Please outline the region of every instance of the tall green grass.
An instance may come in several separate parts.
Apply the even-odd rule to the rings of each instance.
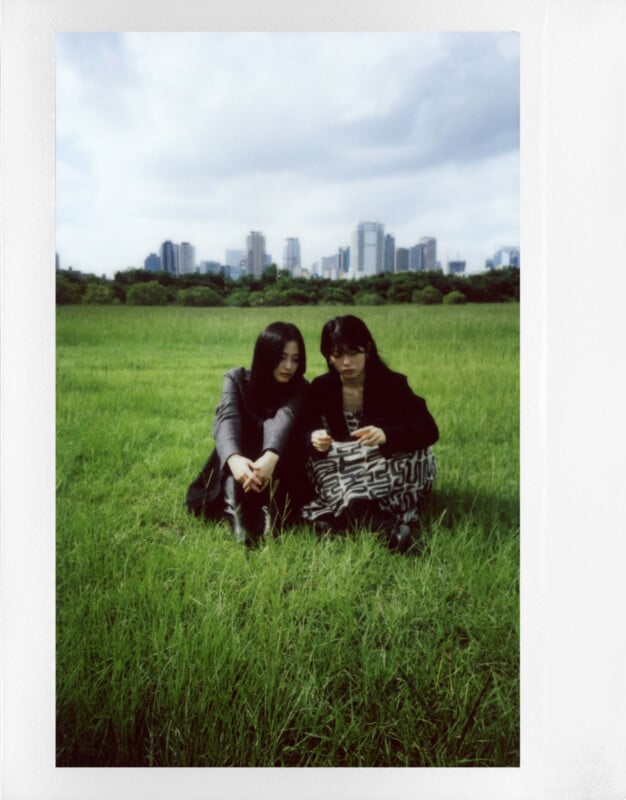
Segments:
[[[187,515],[184,493],[212,448],[211,424],[225,370],[238,364],[249,365],[254,339],[265,324],[278,318],[297,322],[308,344],[308,378],[326,369],[318,350],[320,327],[338,308],[226,309],[62,307],[57,314],[57,762],[59,766],[516,766],[519,762],[519,309],[517,305],[451,307],[398,306],[357,309],[373,331],[382,355],[392,368],[407,374],[414,389],[425,396],[442,432],[435,450],[440,474],[425,513],[421,546],[408,556],[393,555],[368,532],[320,540],[305,526],[280,532],[252,552],[234,542],[225,523],[207,524]]]

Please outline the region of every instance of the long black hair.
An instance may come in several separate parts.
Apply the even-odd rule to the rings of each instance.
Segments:
[[[384,371],[388,369],[380,357],[373,337],[364,321],[354,315],[335,316],[323,326],[321,337],[320,350],[327,362],[329,372],[334,369],[330,361],[330,356],[338,352],[353,351],[366,353],[368,357],[366,370]]]
[[[271,406],[276,405],[290,396],[300,384],[306,369],[306,352],[303,338],[298,328],[291,323],[282,322],[278,321],[270,324],[260,333],[256,341],[251,368],[251,388],[258,401],[258,405]],[[299,358],[296,373],[287,384],[280,384],[273,378],[273,372],[280,362],[286,345],[289,341],[294,341],[298,344]]]

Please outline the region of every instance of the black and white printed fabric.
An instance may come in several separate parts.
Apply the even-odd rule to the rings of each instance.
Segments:
[[[436,475],[435,458],[430,448],[386,458],[381,453],[377,446],[370,447],[354,442],[333,442],[325,457],[308,459],[307,474],[317,497],[302,507],[302,515],[305,520],[313,521],[323,515],[331,514],[337,517],[344,511],[352,500],[363,499],[378,500],[381,510],[389,511],[400,520],[407,522],[417,519],[420,497],[430,491]]]

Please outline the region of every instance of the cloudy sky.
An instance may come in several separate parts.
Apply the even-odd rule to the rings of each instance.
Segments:
[[[249,230],[262,230],[274,261],[280,265],[285,237],[299,237],[304,267],[348,245],[358,221],[382,221],[398,246],[413,246],[424,234],[437,237],[439,260],[465,258],[469,272],[479,270],[500,245],[519,245],[519,36],[514,33],[70,33],[57,35],[57,248],[62,266],[111,276],[117,270],[139,265],[167,239],[192,242],[198,260],[224,261],[226,249],[243,248]]]

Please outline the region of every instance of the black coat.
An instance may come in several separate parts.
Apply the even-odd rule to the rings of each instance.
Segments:
[[[384,368],[366,370],[363,398],[363,414],[362,427],[372,425],[383,429],[387,442],[380,447],[381,454],[387,458],[397,454],[424,449],[435,443],[439,437],[438,428],[423,398],[414,394],[405,376]],[[310,386],[305,405],[304,422],[307,444],[311,454],[320,455],[310,446],[310,433],[324,427],[335,441],[354,441],[348,430],[343,411],[342,384],[338,373],[335,369],[313,380]]]
[[[203,469],[187,490],[186,504],[191,513],[215,518],[221,516],[223,509],[223,480],[230,472],[227,464],[228,458],[234,454],[240,454],[255,461],[265,450],[272,450],[280,456],[274,475],[281,480],[284,491],[289,491],[289,482],[301,481],[303,473],[302,460],[301,433],[296,433],[296,427],[301,415],[308,384],[304,378],[296,378],[290,398],[278,408],[259,408],[258,401],[251,388],[249,370],[239,367],[225,373],[221,398],[216,410],[213,425],[215,447]]]

